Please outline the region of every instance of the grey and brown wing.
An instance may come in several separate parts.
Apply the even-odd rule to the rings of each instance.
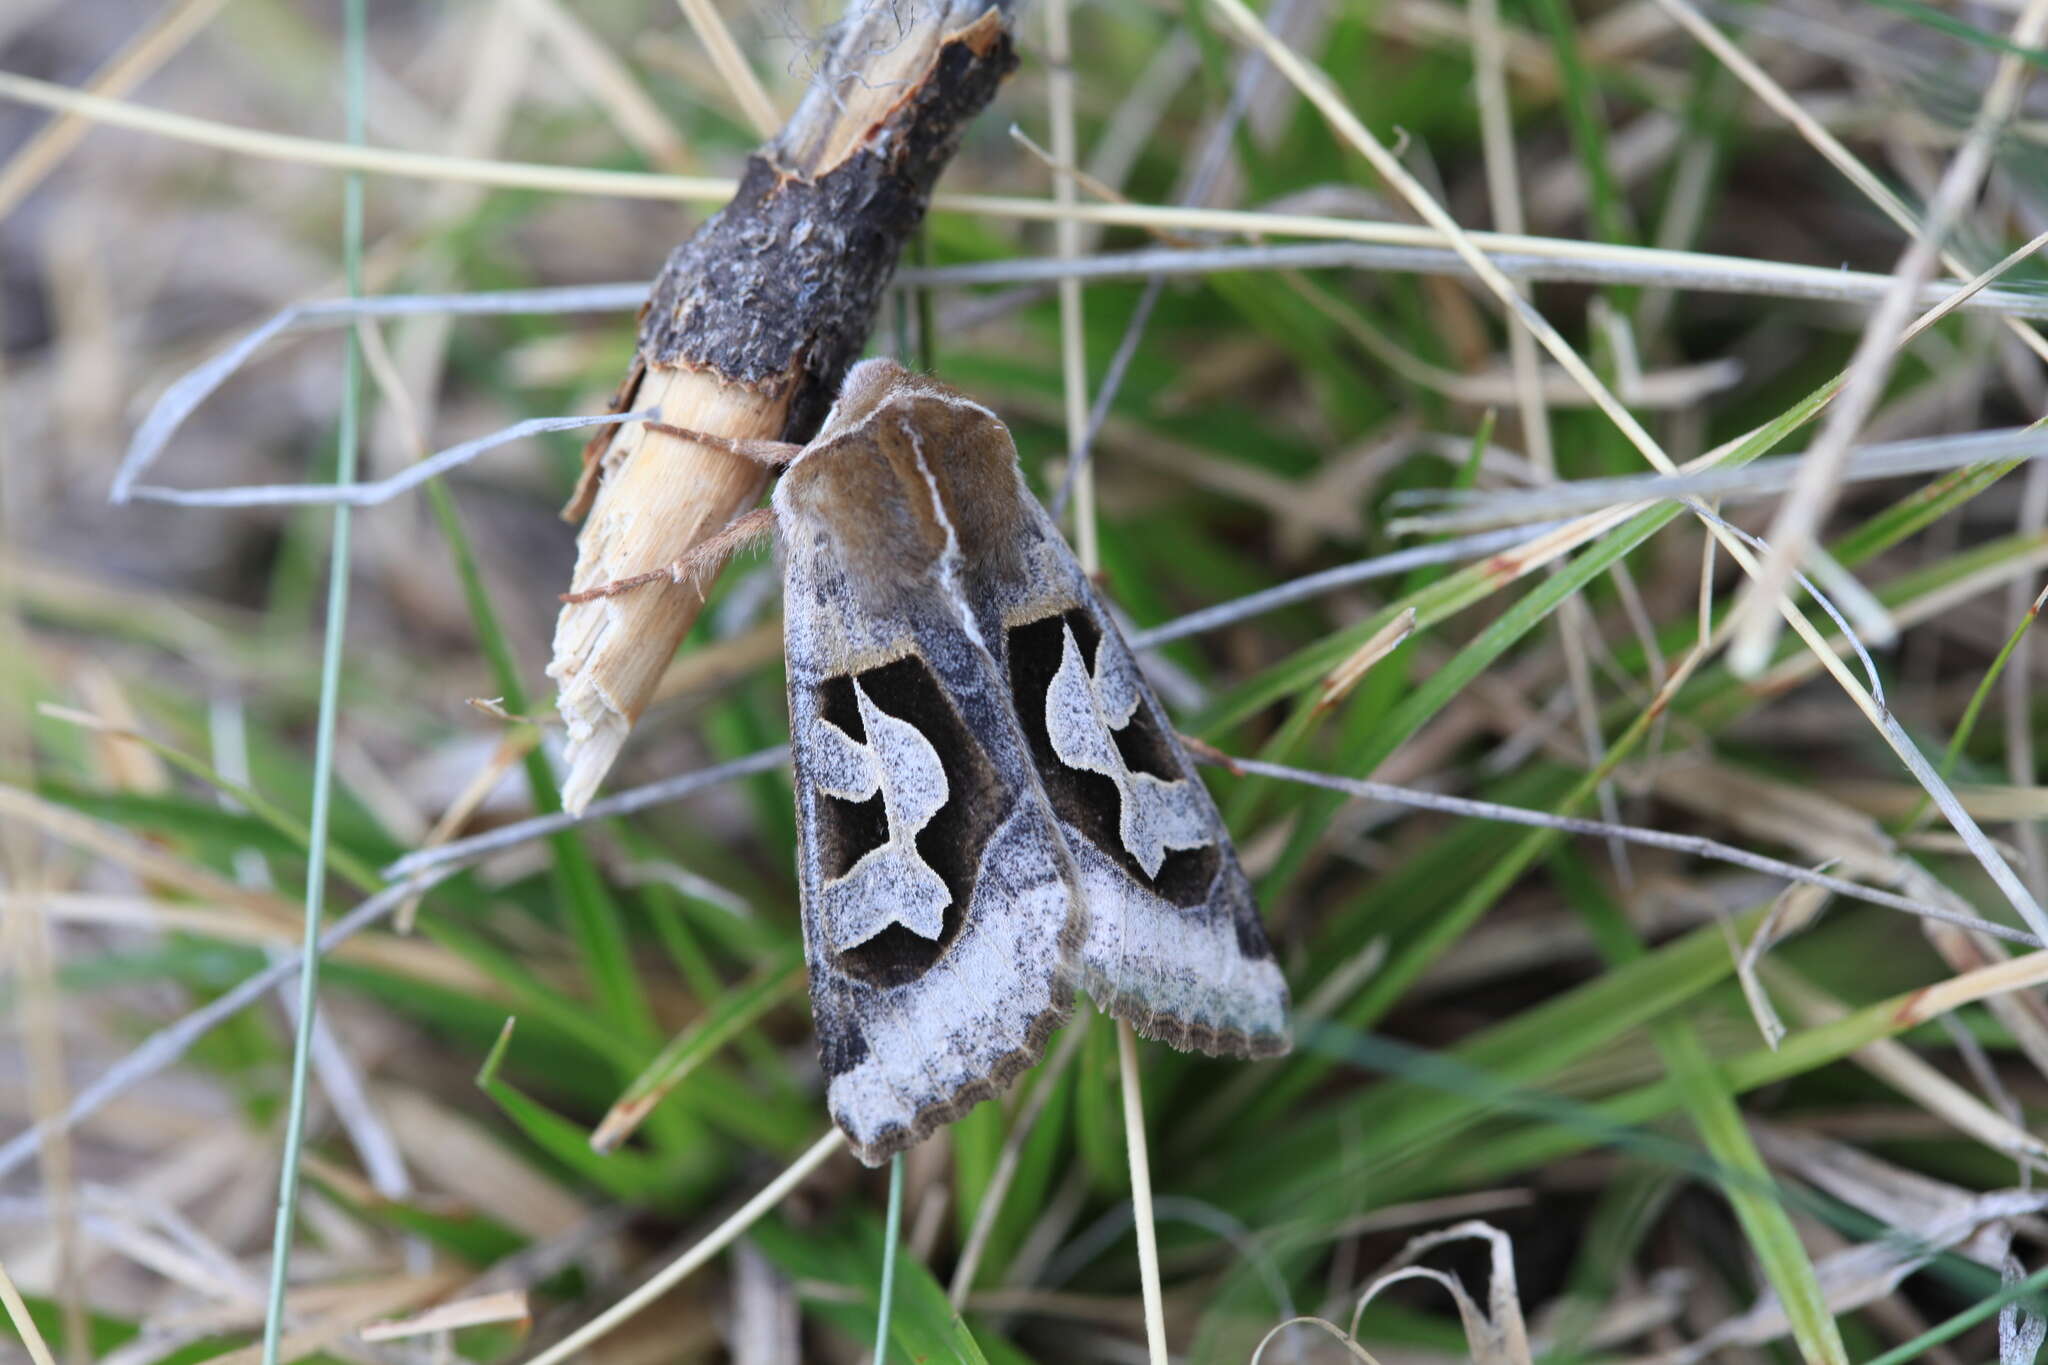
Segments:
[[[800,886],[812,1000],[830,1111],[861,1159],[875,1165],[994,1094],[1041,1056],[1048,1034],[1070,1014],[1083,919],[1072,865],[1007,718],[1007,692],[987,657],[946,614],[921,613],[885,661],[848,666],[842,653],[816,649],[792,614],[788,642],[791,725],[797,776]]]
[[[1219,813],[1125,643],[1066,548],[1047,524],[1049,576],[1064,581],[1067,591],[1042,614],[1010,625],[1004,635],[1013,702],[1046,794],[1066,836],[1088,912],[1089,927],[1082,951],[1082,984],[1099,1006],[1152,1039],[1214,1056],[1274,1056],[1288,1049],[1287,988]]]

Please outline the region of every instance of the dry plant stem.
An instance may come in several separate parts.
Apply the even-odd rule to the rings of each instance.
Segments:
[[[1842,467],[1853,441],[1880,399],[1902,334],[1912,315],[1916,295],[1934,270],[1947,237],[1983,181],[1998,132],[2013,113],[2032,66],[2020,55],[2008,52],[2001,59],[1966,141],[1948,166],[1929,205],[1925,224],[1899,261],[1891,288],[1868,320],[1840,392],[1831,407],[1798,479],[1773,521],[1765,540],[1772,546],[1762,561],[1761,572],[1734,608],[1736,623],[1728,658],[1730,670],[1741,678],[1754,678],[1768,665],[1780,628],[1774,601],[1786,591],[1836,498]],[[2012,32],[2012,42],[2023,49],[2037,46],[2048,29],[2048,0],[2031,0]]]
[[[1148,1356],[1153,1365],[1166,1365],[1167,1357],[1162,1294],[1142,1104],[1141,1077],[1131,1025],[1119,1019],[1115,1025],[1144,1313]],[[1081,281],[1068,276],[1059,281],[1063,394],[1068,450],[1079,455],[1088,445],[1089,431]],[[1066,0],[1053,0],[1048,4],[1049,54],[1055,65],[1048,82],[1053,108],[1054,155],[1061,166],[1074,165],[1076,150]],[[1073,482],[1075,539],[1079,564],[1091,575],[1099,571],[1100,561],[1093,460],[1082,460]],[[1056,222],[1057,253],[1066,260],[1079,252],[1080,224],[1069,216]],[[1055,200],[1065,208],[1075,205],[1073,177],[1055,175]]]
[[[1145,1127],[1134,1031],[1126,1021],[1115,1021],[1127,1149],[1132,1179],[1134,1226],[1138,1249],[1149,1359],[1152,1365],[1167,1365],[1164,1316]]]
[[[226,0],[178,0],[95,73],[83,89],[110,98],[119,98],[155,72],[190,41],[218,12]],[[4,219],[82,140],[90,128],[88,116],[74,112],[61,115],[36,132],[0,170],[0,219]]]
[[[591,169],[413,152],[276,133],[142,107],[7,72],[0,72],[0,97],[116,125],[254,156],[375,174],[399,175],[442,183],[459,182],[557,192],[568,191],[652,199],[716,202],[731,194],[731,180]]]
[[[276,134],[143,107],[0,71],[0,98],[185,142],[281,162],[443,182],[669,202],[721,203],[733,196],[735,181],[415,153]],[[1046,198],[954,193],[931,196],[932,209],[985,217],[1054,223],[1069,216],[1085,225],[1134,227],[1158,233],[1276,234],[1377,246],[1378,254],[1289,255],[1283,263],[1300,269],[1334,264],[1450,272],[1461,268],[1438,231],[1414,224],[1299,214],[1139,204],[1060,204]],[[1475,231],[1466,235],[1508,269],[1528,278],[1758,292],[1766,295],[1864,301],[1880,297],[1890,278],[1699,252]],[[1215,258],[1201,252],[1113,253],[1093,260],[1092,269],[1109,278],[1141,278],[1161,270],[1195,273],[1220,268],[1269,268],[1278,263],[1246,248],[1215,248]],[[1032,263],[1038,274],[1026,274],[1015,262],[927,268],[905,277],[931,286],[1041,279],[1047,263]],[[2006,321],[2035,352],[2048,360],[2048,342],[2017,319],[2048,315],[2040,299],[2009,291],[1977,305],[1981,310],[2012,314]],[[642,294],[640,285],[583,287],[587,307],[627,307]],[[303,317],[317,317],[321,303],[290,310]],[[1923,303],[1939,298],[1939,286],[1930,286]],[[547,299],[565,292],[540,290],[530,296]],[[1274,247],[1264,251],[1301,252],[1300,247]],[[378,299],[360,310],[374,312]]]
[[[1486,178],[1494,223],[1502,233],[1522,235],[1525,225],[1504,69],[1505,61],[1498,0],[1474,0],[1471,11],[1476,103],[1480,119]],[[1518,408],[1530,460],[1545,477],[1555,478],[1555,465],[1534,340],[1526,329],[1511,328],[1508,335]]]
[[[773,103],[755,75],[711,0],[678,0],[678,4],[734,98],[760,138],[772,137],[780,123]]]
[[[2048,940],[1936,904],[1872,887],[1707,838],[1550,813],[1439,793],[1428,792],[1221,754],[1215,760],[1246,773],[1315,786],[1356,797],[1474,818],[1548,829],[1652,847],[1728,863],[1859,900],[2040,948]]]
[[[1167,1351],[1139,1067],[1132,1027],[1120,1019],[1115,1024],[1148,1353],[1153,1365],[1166,1365]],[[1077,454],[1087,447],[1089,421],[1081,287],[1079,279],[1063,278],[1059,284],[1063,394],[1068,450]],[[1068,0],[1051,0],[1046,4],[1048,84],[1054,158],[1061,168],[1077,165]],[[1095,574],[1100,566],[1092,460],[1081,465],[1074,483],[1074,521],[1077,559],[1084,573]],[[1068,260],[1080,253],[1080,223],[1065,216],[1055,223],[1057,254]],[[1074,177],[1054,174],[1055,203],[1070,209],[1077,202]]]
[[[670,202],[722,203],[734,194],[735,181],[717,177],[688,177],[415,153],[278,134],[148,108],[1,71],[0,98],[162,137],[284,163],[443,182]],[[1359,248],[1291,246],[1121,253],[1085,259],[1086,273],[1106,278],[1143,278],[1159,271],[1200,273],[1215,269],[1344,266],[1453,273],[1462,268],[1436,231],[1418,225],[1311,215],[1137,204],[1058,204],[1047,198],[956,193],[931,196],[934,210],[1023,221],[1056,221],[1069,216],[1086,225],[1134,227],[1161,233],[1281,234],[1364,245]],[[1889,277],[1671,249],[1477,232],[1466,235],[1490,252],[1503,270],[1531,279],[1716,290],[1858,302],[1880,298]],[[1057,261],[935,267],[905,274],[906,281],[933,286],[1030,281],[1060,272]],[[2009,290],[1975,304],[1976,310],[2003,313],[2007,324],[2029,348],[2048,360],[2048,342],[2019,319],[2048,317],[2040,299]],[[644,292],[639,284],[518,292],[546,302],[574,293],[586,299],[577,308],[628,307]],[[284,310],[295,318],[377,313],[383,299],[338,308],[328,300]],[[393,296],[401,311],[422,311],[417,298]],[[525,311],[485,294],[492,311]],[[1940,286],[1929,285],[1923,304],[1940,297]],[[468,311],[460,301],[436,305],[449,311]],[[1966,277],[1968,268],[1951,260],[1952,272]]]
[[[852,4],[819,77],[782,132],[752,159],[731,203],[669,257],[643,312],[638,356],[613,405],[616,411],[655,409],[665,425],[751,442],[807,437],[826,411],[841,377],[864,343],[902,244],[921,222],[933,184],[971,120],[1014,64],[1005,8],[979,0],[951,0],[918,10],[916,26],[905,34],[890,7]],[[767,474],[755,461],[635,423],[598,438],[586,451],[586,473],[567,515],[585,517],[570,598],[558,618],[551,665],[568,734],[563,802],[572,813],[589,803],[702,605],[702,595],[688,584],[651,582],[639,592],[576,600],[593,589],[675,564],[759,500]]]
[[[0,1264],[0,1305],[4,1305],[9,1321],[24,1344],[33,1365],[55,1365],[55,1360],[28,1309],[26,1304],[4,1266]]]
[[[1067,0],[1048,0],[1045,9],[1047,28],[1047,86],[1055,168],[1076,167],[1078,148],[1074,119],[1074,84]],[[1063,398],[1068,452],[1081,452],[1088,441],[1088,398],[1081,280],[1063,277],[1058,284]],[[1076,472],[1073,510],[1076,554],[1085,572],[1094,573],[1099,569],[1093,463],[1087,460]],[[1080,255],[1081,224],[1069,215],[1055,222],[1056,253],[1064,261]],[[1054,204],[1070,210],[1078,201],[1074,176],[1056,169],[1052,179]]]
[[[1521,234],[1525,226],[1506,86],[1498,0],[1478,0],[1472,7],[1475,82],[1489,199],[1495,225],[1501,232]],[[1541,481],[1555,482],[1556,467],[1535,339],[1526,328],[1509,327],[1508,338],[1515,395],[1526,451]],[[1570,688],[1589,767],[1600,765],[1604,750],[1586,643],[1594,627],[1585,603],[1574,594],[1557,614],[1557,626]],[[1603,815],[1611,822],[1619,822],[1619,805],[1612,782],[1603,782],[1596,793]],[[1619,843],[1610,843],[1610,858],[1624,888],[1632,881],[1625,852]]]
[[[606,1311],[563,1340],[531,1358],[525,1365],[553,1365],[578,1353],[657,1300],[745,1232],[844,1145],[837,1128],[830,1129],[783,1172],[681,1256],[663,1268]]]

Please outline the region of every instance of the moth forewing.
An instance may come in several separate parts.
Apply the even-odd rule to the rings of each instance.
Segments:
[[[1050,552],[1043,558],[1050,605],[1061,609],[1013,628],[1007,637],[1015,711],[1033,746],[1040,777],[1075,864],[1079,893],[1090,910],[1081,961],[1082,983],[1099,1008],[1132,1024],[1141,1035],[1186,1050],[1231,1057],[1273,1056],[1288,1050],[1286,987],[1220,814],[1113,620],[1045,514],[1032,503]]]
[[[857,1152],[873,1165],[991,1095],[1040,1056],[1048,1033],[1069,1015],[1076,984],[1149,1037],[1218,1055],[1268,1055],[1285,1049],[1286,992],[1218,814],[1134,661],[1055,527],[1022,484],[1008,431],[987,408],[883,360],[855,366],[819,435],[793,463],[772,496],[784,565],[789,698],[797,790],[802,917],[829,1107]]]

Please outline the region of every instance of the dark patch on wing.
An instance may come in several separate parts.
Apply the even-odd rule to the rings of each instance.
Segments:
[[[1050,682],[1058,670],[1064,653],[1063,627],[1071,629],[1085,665],[1093,672],[1101,634],[1091,614],[1077,609],[1010,628],[1008,647],[1014,705],[1055,812],[1139,883],[1176,906],[1193,907],[1206,903],[1220,863],[1221,853],[1214,843],[1193,849],[1168,851],[1156,877],[1149,877],[1123,844],[1120,827],[1121,795],[1115,782],[1102,774],[1075,770],[1058,759],[1047,732],[1046,705]],[[1152,707],[1140,704],[1126,728],[1110,732],[1128,768],[1167,780],[1197,780],[1178,763],[1171,745],[1154,721]]]
[[[1156,876],[1147,883],[1164,899],[1175,906],[1190,907],[1202,905],[1207,899],[1217,871],[1219,856],[1214,843],[1190,849],[1168,849]]]
[[[852,1070],[865,1060],[869,1053],[867,1042],[851,1009],[847,1008],[829,1019],[820,1014],[815,1019],[821,1068],[828,1081]]]
[[[1243,958],[1253,960],[1267,960],[1275,958],[1275,952],[1255,908],[1247,904],[1233,915],[1233,921],[1237,946]]]
[[[875,708],[915,726],[936,752],[947,779],[948,800],[915,837],[918,856],[940,877],[950,894],[939,939],[933,942],[896,923],[836,959],[851,976],[885,987],[903,985],[928,971],[959,933],[987,840],[1008,813],[1009,800],[984,753],[922,659],[913,655],[857,675],[860,685]],[[844,680],[847,699],[852,698],[852,679]],[[882,797],[878,794],[872,802],[880,813]],[[885,823],[877,845],[887,838]]]
[[[829,881],[842,876],[864,855],[882,845],[887,839],[886,809],[880,792],[862,802],[821,793],[819,812],[819,858],[822,875]],[[820,709],[823,719],[862,744],[867,740],[850,674],[827,678],[820,686]]]
[[[856,696],[852,675],[841,674],[827,678],[820,686],[820,710],[824,719],[836,726],[857,742],[865,744],[867,738]]]

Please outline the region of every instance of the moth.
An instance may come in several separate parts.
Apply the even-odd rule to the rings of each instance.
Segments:
[[[1187,753],[1086,574],[1022,478],[1009,429],[985,406],[878,358],[852,367],[817,437],[805,446],[668,431],[786,469],[766,507],[743,515],[676,565],[569,596],[584,601],[656,580],[695,581],[754,539],[773,534],[784,574],[787,681],[798,821],[801,912],[812,1001],[829,1111],[860,1159],[875,1166],[999,1091],[1041,1057],[1048,1035],[1071,1015],[1076,988],[1145,1037],[1216,1057],[1265,1058],[1287,1050],[1287,989],[1225,828]]]

